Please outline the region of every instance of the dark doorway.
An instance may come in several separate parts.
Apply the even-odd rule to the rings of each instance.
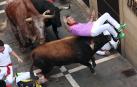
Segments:
[[[106,12],[110,13],[118,22],[119,20],[119,0],[97,0],[98,4],[98,6],[99,16]]]
[[[98,6],[98,14],[99,16],[106,12],[110,13],[112,16],[113,17],[119,22],[119,0],[97,0]],[[118,50],[121,54],[121,47],[119,44]]]
[[[84,3],[89,7],[90,7],[89,0],[83,0]]]

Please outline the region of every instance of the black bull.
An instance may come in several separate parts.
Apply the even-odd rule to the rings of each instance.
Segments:
[[[40,68],[44,74],[45,75],[55,66],[60,66],[75,63],[79,63],[81,64],[89,67],[92,73],[94,73],[94,67],[96,66],[95,59],[94,57],[93,57],[97,50],[98,50],[105,44],[109,41],[110,41],[110,36],[107,36],[101,35],[99,36],[94,38],[88,37],[70,37],[54,41],[50,42],[47,43],[40,46],[36,48],[31,52],[30,56],[33,62],[32,65],[31,70],[32,72],[33,66]],[[90,46],[89,43],[92,39],[94,43],[94,47],[92,50]],[[91,58],[92,64],[92,66],[89,62]]]
[[[46,27],[52,25],[53,30],[58,40],[59,38],[57,28],[58,27],[62,26],[61,25],[60,14],[60,9],[59,8],[55,6],[51,3],[45,0],[32,0],[32,2],[34,6],[38,11],[41,15],[45,10],[49,10],[52,12],[49,14],[54,14],[54,17],[52,19],[48,20],[48,23],[46,20],[45,25]]]

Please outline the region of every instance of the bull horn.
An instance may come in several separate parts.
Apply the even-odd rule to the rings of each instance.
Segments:
[[[32,20],[31,16],[30,18],[26,18],[25,21],[28,22],[32,21]]]
[[[45,11],[45,13],[44,11],[42,15],[46,15],[46,14],[48,10]]]
[[[46,18],[53,18],[54,15],[45,15],[48,13],[46,12],[50,10],[46,10],[42,15]],[[55,12],[54,13],[55,15]]]
[[[44,18],[53,18],[55,16],[53,15],[44,15],[43,14]]]

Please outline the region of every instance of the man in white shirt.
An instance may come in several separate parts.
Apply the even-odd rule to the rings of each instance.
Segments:
[[[12,64],[11,60],[10,55],[13,55],[16,59],[17,57],[18,62],[22,62],[21,63],[23,62],[21,58],[16,54],[17,53],[13,51],[11,47],[7,44],[4,44],[2,40],[0,40],[0,80],[4,78],[5,76],[6,80],[5,78],[6,86],[7,87],[12,87],[12,83],[14,80],[13,73]]]

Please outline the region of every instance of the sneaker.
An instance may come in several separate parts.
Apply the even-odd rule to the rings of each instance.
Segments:
[[[122,39],[125,38],[125,33],[121,32],[118,36],[118,38]]]
[[[110,42],[111,46],[115,49],[117,49],[117,48],[120,43],[119,39],[117,42],[113,41]]]
[[[127,24],[120,24],[120,27],[118,29],[119,32],[123,32],[121,31],[127,27]]]

